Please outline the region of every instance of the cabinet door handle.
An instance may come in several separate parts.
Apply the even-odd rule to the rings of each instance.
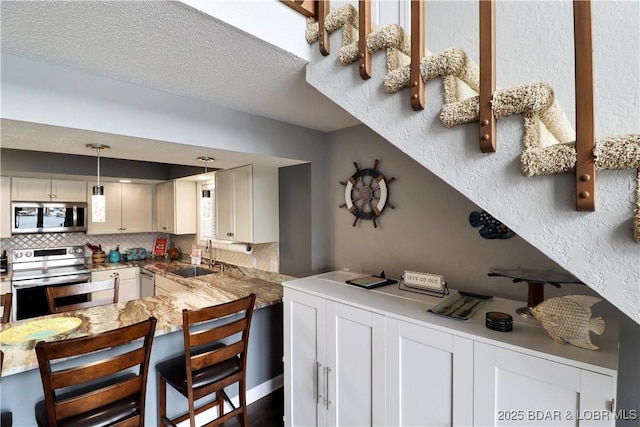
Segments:
[[[331,371],[332,370],[328,367],[325,368],[326,375],[326,379],[325,383],[326,391],[325,395],[326,409],[328,410],[331,403],[329,399],[329,375]]]
[[[115,272],[111,274],[110,277],[119,277],[119,273]]]
[[[320,387],[319,382],[320,374],[319,374],[321,367],[322,369],[322,364],[318,362],[316,362],[315,369],[316,395],[316,404],[318,404],[320,399],[322,396],[320,392]]]

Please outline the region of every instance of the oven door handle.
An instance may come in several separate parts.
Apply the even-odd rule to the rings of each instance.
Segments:
[[[85,275],[77,275],[54,277],[42,278],[30,279],[18,281],[12,281],[12,287],[15,289],[23,289],[37,287],[56,285],[65,284],[86,282],[90,281],[91,275],[87,274]]]

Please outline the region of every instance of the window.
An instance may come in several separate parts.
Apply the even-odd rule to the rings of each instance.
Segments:
[[[206,245],[207,241],[215,239],[215,181],[210,181],[205,183],[199,184],[198,199],[198,240],[200,245]],[[210,197],[204,197],[205,194]]]

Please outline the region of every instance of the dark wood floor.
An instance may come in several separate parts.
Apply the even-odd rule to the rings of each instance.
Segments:
[[[249,425],[252,427],[283,427],[284,405],[284,388],[281,388],[248,406],[248,413]],[[224,424],[225,427],[239,427],[240,425],[236,419],[234,419]]]

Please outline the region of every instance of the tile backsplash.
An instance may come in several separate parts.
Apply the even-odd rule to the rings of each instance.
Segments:
[[[44,233],[42,234],[15,234],[10,238],[0,239],[0,250],[6,250],[9,256],[9,260],[11,263],[11,252],[15,249],[35,248],[54,247],[84,245],[88,243],[95,245],[101,245],[104,251],[108,253],[110,249],[115,249],[119,244],[120,252],[130,248],[142,247],[151,252],[156,237],[163,237],[170,238],[167,234],[157,233],[115,234],[97,235],[88,235],[84,233]],[[91,250],[85,247],[85,253],[87,257],[91,255]]]
[[[279,272],[279,246],[277,242],[272,243],[254,244],[252,246],[253,250],[250,254],[238,252],[233,252],[215,247],[213,255],[215,260],[243,267],[252,268],[275,273]],[[193,235],[186,235],[184,236],[172,236],[171,244],[175,245],[180,251],[182,257],[186,257],[187,262],[192,247],[197,244]],[[197,246],[202,249],[203,263],[206,262],[204,258],[208,259],[209,257],[203,246]]]
[[[12,263],[12,250],[17,249],[54,247],[84,245],[88,243],[101,246],[106,253],[118,246],[121,253],[130,248],[143,247],[151,254],[155,238],[159,237],[168,238],[169,248],[173,245],[179,249],[182,257],[188,262],[191,248],[194,243],[194,235],[180,236],[157,233],[112,234],[100,235],[88,235],[84,233],[44,233],[42,234],[16,234],[9,238],[0,239],[0,253],[6,249],[9,259]],[[253,249],[250,254],[229,251],[221,249],[215,249],[214,254],[215,260],[229,264],[277,273],[279,269],[279,248],[278,243],[252,244]],[[91,257],[91,250],[85,246],[85,257]],[[203,257],[208,259],[208,255],[203,251]]]

